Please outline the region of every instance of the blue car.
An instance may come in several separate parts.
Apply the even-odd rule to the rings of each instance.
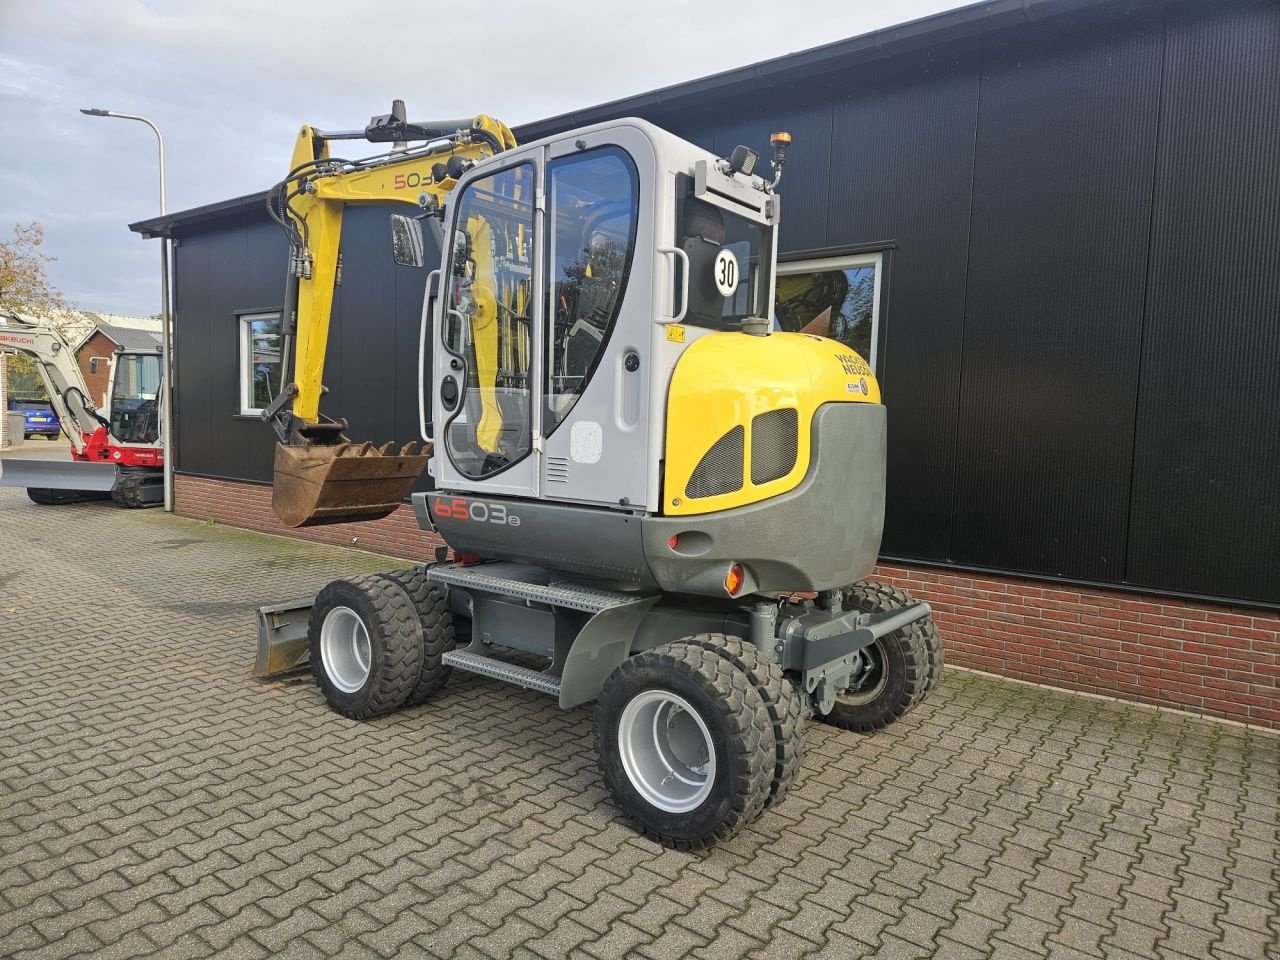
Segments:
[[[8,401],[8,410],[21,410],[25,415],[24,438],[29,439],[36,436],[44,436],[54,440],[60,435],[61,427],[58,418],[47,400],[10,397]]]

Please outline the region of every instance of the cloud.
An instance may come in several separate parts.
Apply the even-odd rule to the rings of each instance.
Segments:
[[[333,130],[362,127],[370,115],[387,112],[392,98],[405,98],[411,119],[449,118],[487,112],[514,125],[776,56],[961,4],[955,0],[902,0],[894,4],[856,0],[810,0],[799,15],[793,5],[742,0],[730,6],[662,0],[639,4],[491,2],[443,6],[392,0],[366,0],[359,4],[329,0],[206,0],[200,4],[174,0],[0,0],[0,142],[10,145],[0,169],[0,232],[17,220],[39,219],[48,227],[46,249],[59,258],[49,271],[54,282],[86,309],[137,315],[155,312],[158,293],[157,249],[128,232],[126,224],[158,213],[155,140],[142,124],[79,115],[79,107],[100,107],[150,116],[166,135],[169,209],[185,209],[264,189],[282,174],[295,130],[302,121]]]

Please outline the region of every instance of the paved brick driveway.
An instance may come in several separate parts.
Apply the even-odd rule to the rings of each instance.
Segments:
[[[1280,873],[1277,862],[1280,737],[949,672],[933,700],[892,731],[866,738],[811,724],[804,779],[785,802],[734,840],[700,856],[665,851],[635,835],[605,797],[590,747],[590,711],[559,712],[548,699],[478,679],[456,678],[440,701],[375,723],[355,724],[328,712],[308,677],[266,685],[251,680],[254,606],[307,594],[332,577],[388,566],[378,558],[97,505],[37,509],[17,491],[0,491],[0,957],[164,956],[713,957],[1188,957],[1280,958]]]

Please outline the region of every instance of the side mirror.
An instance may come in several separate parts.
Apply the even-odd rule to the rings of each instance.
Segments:
[[[393,253],[394,261],[400,265],[422,267],[424,263],[424,239],[419,221],[415,218],[394,214],[391,218]]]

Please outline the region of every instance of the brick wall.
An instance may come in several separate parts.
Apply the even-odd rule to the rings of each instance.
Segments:
[[[1081,588],[1016,578],[973,575],[929,568],[882,564],[876,576],[930,603],[944,640],[948,663],[1049,685],[1280,728],[1280,613],[1096,589]]]
[[[299,529],[291,529],[280,525],[271,509],[271,488],[263,485],[198,478],[180,475],[175,476],[175,511],[181,515],[198,519],[210,519],[229,525],[331,544],[351,546],[417,562],[432,559],[436,547],[443,544],[439,538],[420,529],[409,506],[403,506],[390,516],[378,521],[340,524]]]
[[[972,575],[931,568],[882,563],[875,577],[894,584],[933,606],[949,664],[1080,691],[1280,728],[1280,614],[1107,590],[1080,588],[1019,578]],[[344,544],[411,560],[430,560],[441,541],[419,529],[409,506],[380,521],[292,530],[279,526],[270,509],[270,487],[181,476],[176,477],[176,509],[181,515],[334,544]]]
[[[9,444],[7,421],[7,355],[0,352],[0,447]]]
[[[89,391],[91,402],[98,407],[104,405],[109,382],[108,374],[110,365],[110,359],[117,345],[100,331],[96,331],[77,352],[77,362]],[[95,358],[100,360],[94,370],[90,361]]]

